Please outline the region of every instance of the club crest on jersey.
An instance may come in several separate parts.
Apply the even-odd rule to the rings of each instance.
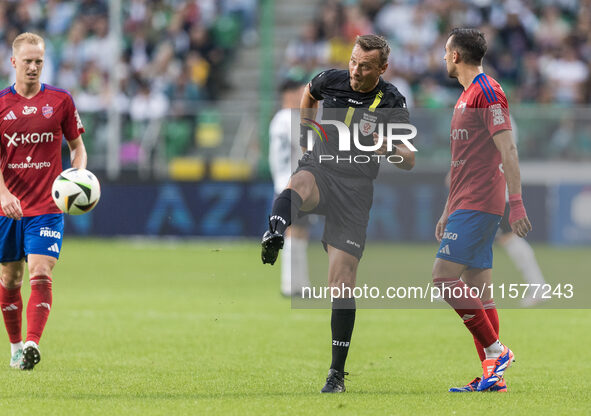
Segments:
[[[462,111],[460,112],[463,114],[464,114],[467,104],[467,102],[461,101],[459,105],[455,108]],[[454,111],[455,113],[455,110]]]
[[[53,114],[54,112],[52,107],[48,105],[42,107],[42,114],[45,118],[49,119]]]
[[[361,133],[365,136],[367,136],[371,134],[375,131],[377,123],[377,116],[371,115],[372,114],[363,113],[363,116],[361,121],[360,119],[359,128]]]
[[[37,107],[29,106],[24,106],[22,113],[24,115],[36,114],[37,110]]]

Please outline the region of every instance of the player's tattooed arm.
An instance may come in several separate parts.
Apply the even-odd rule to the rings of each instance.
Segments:
[[[300,145],[304,153],[308,151],[307,144],[307,128],[303,125],[305,124],[304,120],[306,119],[315,120],[318,108],[318,101],[311,95],[310,88],[310,83],[305,87],[300,104],[300,118],[301,122],[300,129]]]
[[[70,157],[72,166],[79,169],[85,169],[87,165],[87,153],[81,136],[79,136],[75,139],[67,142],[70,150]]]
[[[532,230],[532,226],[527,216],[521,196],[521,183],[517,150],[511,130],[505,130],[498,133],[493,136],[494,143],[501,154],[503,170],[507,184],[509,195],[510,213],[509,222],[514,233],[520,237],[525,237],[528,232]]]

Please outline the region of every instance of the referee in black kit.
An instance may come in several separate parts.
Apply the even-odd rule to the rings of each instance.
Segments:
[[[384,139],[382,146],[374,152],[355,145],[353,138],[356,133],[361,146],[372,146],[380,139],[377,126],[388,123],[410,123],[405,100],[396,87],[380,78],[388,66],[389,45],[383,37],[375,35],[357,36],[351,55],[348,71],[332,69],[319,73],[305,88],[300,105],[301,124],[300,129],[300,144],[306,152],[308,131],[318,125],[314,121],[319,101],[323,101],[323,128],[314,128],[322,134],[316,138],[313,149],[304,154],[284,191],[275,200],[269,220],[269,230],[264,234],[262,242],[262,262],[274,264],[283,245],[285,232],[294,215],[319,214],[326,217],[322,241],[329,259],[328,284],[331,288],[355,288],[357,267],[365,246],[366,233],[373,196],[373,181],[376,177],[381,163],[394,160],[398,168],[409,170],[414,166],[414,154],[404,145],[394,146],[389,154]],[[331,321],[332,339],[332,361],[323,393],[344,393],[345,364],[355,320],[355,298],[340,297],[333,300]],[[336,126],[327,120],[336,120],[349,128],[349,150],[339,150],[340,136]],[[353,126],[358,126],[359,132],[353,131]]]

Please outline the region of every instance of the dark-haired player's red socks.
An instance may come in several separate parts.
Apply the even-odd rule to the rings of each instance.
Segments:
[[[31,287],[31,293],[27,308],[27,332],[26,341],[33,341],[38,344],[47,321],[52,303],[52,279],[48,276],[35,276],[30,279]]]
[[[15,344],[22,341],[22,334],[21,330],[22,326],[22,316],[23,304],[21,294],[21,286],[11,289],[7,289],[0,283],[0,306],[2,310],[5,326],[9,337],[10,343]]]
[[[477,341],[482,345],[490,346],[498,340],[498,336],[489,319],[482,303],[479,297],[470,295],[469,288],[465,283],[458,278],[433,278],[434,283],[441,291],[441,295],[463,320],[465,325]]]
[[[484,310],[495,332],[499,335],[499,319],[497,311],[496,306],[493,299],[489,299],[488,301],[483,302]],[[483,361],[486,359],[486,354],[482,345],[474,336],[474,341],[480,360]]]

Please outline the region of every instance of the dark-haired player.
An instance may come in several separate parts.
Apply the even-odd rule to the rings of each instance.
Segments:
[[[34,33],[23,33],[14,38],[11,62],[16,72],[16,83],[0,92],[0,305],[11,345],[11,367],[30,371],[40,360],[39,341],[48,318],[52,303],[52,270],[56,263],[61,249],[63,233],[63,215],[53,202],[51,195],[52,182],[62,170],[61,150],[62,136],[66,138],[70,150],[72,166],[78,168],[86,168],[87,155],[81,136],[84,130],[70,94],[66,91],[41,83],[40,78],[43,66],[45,48],[43,39]],[[25,258],[28,264],[31,293],[27,308],[27,326],[26,341],[23,346],[21,332],[23,303],[20,290],[23,278]]]
[[[304,213],[317,213],[326,217],[322,242],[328,254],[328,285],[332,288],[355,288],[357,268],[365,246],[366,232],[373,195],[373,183],[379,168],[378,155],[386,156],[386,143],[375,152],[366,152],[351,144],[349,151],[339,150],[339,135],[333,125],[324,125],[327,137],[315,141],[313,150],[303,156],[286,189],[280,193],[273,206],[268,230],[262,238],[262,263],[274,263],[283,244],[285,231],[292,221],[293,216]],[[372,145],[379,139],[377,125],[389,122],[408,123],[409,118],[404,98],[395,87],[381,78],[386,69],[390,49],[384,38],[374,35],[365,35],[357,38],[352,52],[348,71],[333,69],[319,73],[306,87],[301,100],[300,111],[303,119],[314,120],[319,101],[323,101],[323,121],[336,120],[349,127],[351,139],[354,126],[359,126],[359,140],[365,146]],[[323,393],[336,393],[344,391],[345,364],[355,320],[355,299],[342,296],[333,300],[331,321],[332,339],[332,360]],[[403,161],[396,166],[408,170],[414,166],[414,155],[406,146],[393,147],[390,157],[396,155]],[[302,126],[302,148],[307,146],[306,126]],[[358,160],[370,160],[366,163],[355,163],[356,156]]]
[[[482,63],[487,47],[483,34],[475,29],[453,29],[445,46],[445,58],[448,75],[457,79],[464,89],[454,108],[450,135],[451,149],[450,190],[446,205],[436,227],[435,236],[441,242],[432,271],[433,281],[442,291],[442,296],[456,311],[472,334],[481,360],[483,375],[462,387],[449,389],[453,392],[486,391],[507,391],[504,373],[514,359],[514,353],[499,341],[499,319],[489,288],[492,278],[492,246],[505,206],[505,185],[509,191],[510,216],[509,222],[514,233],[523,238],[531,229],[521,197],[521,185],[517,151],[512,135],[507,101],[503,90],[495,80],[483,73]],[[474,296],[465,291],[466,287],[476,287],[481,291],[480,296]]]

